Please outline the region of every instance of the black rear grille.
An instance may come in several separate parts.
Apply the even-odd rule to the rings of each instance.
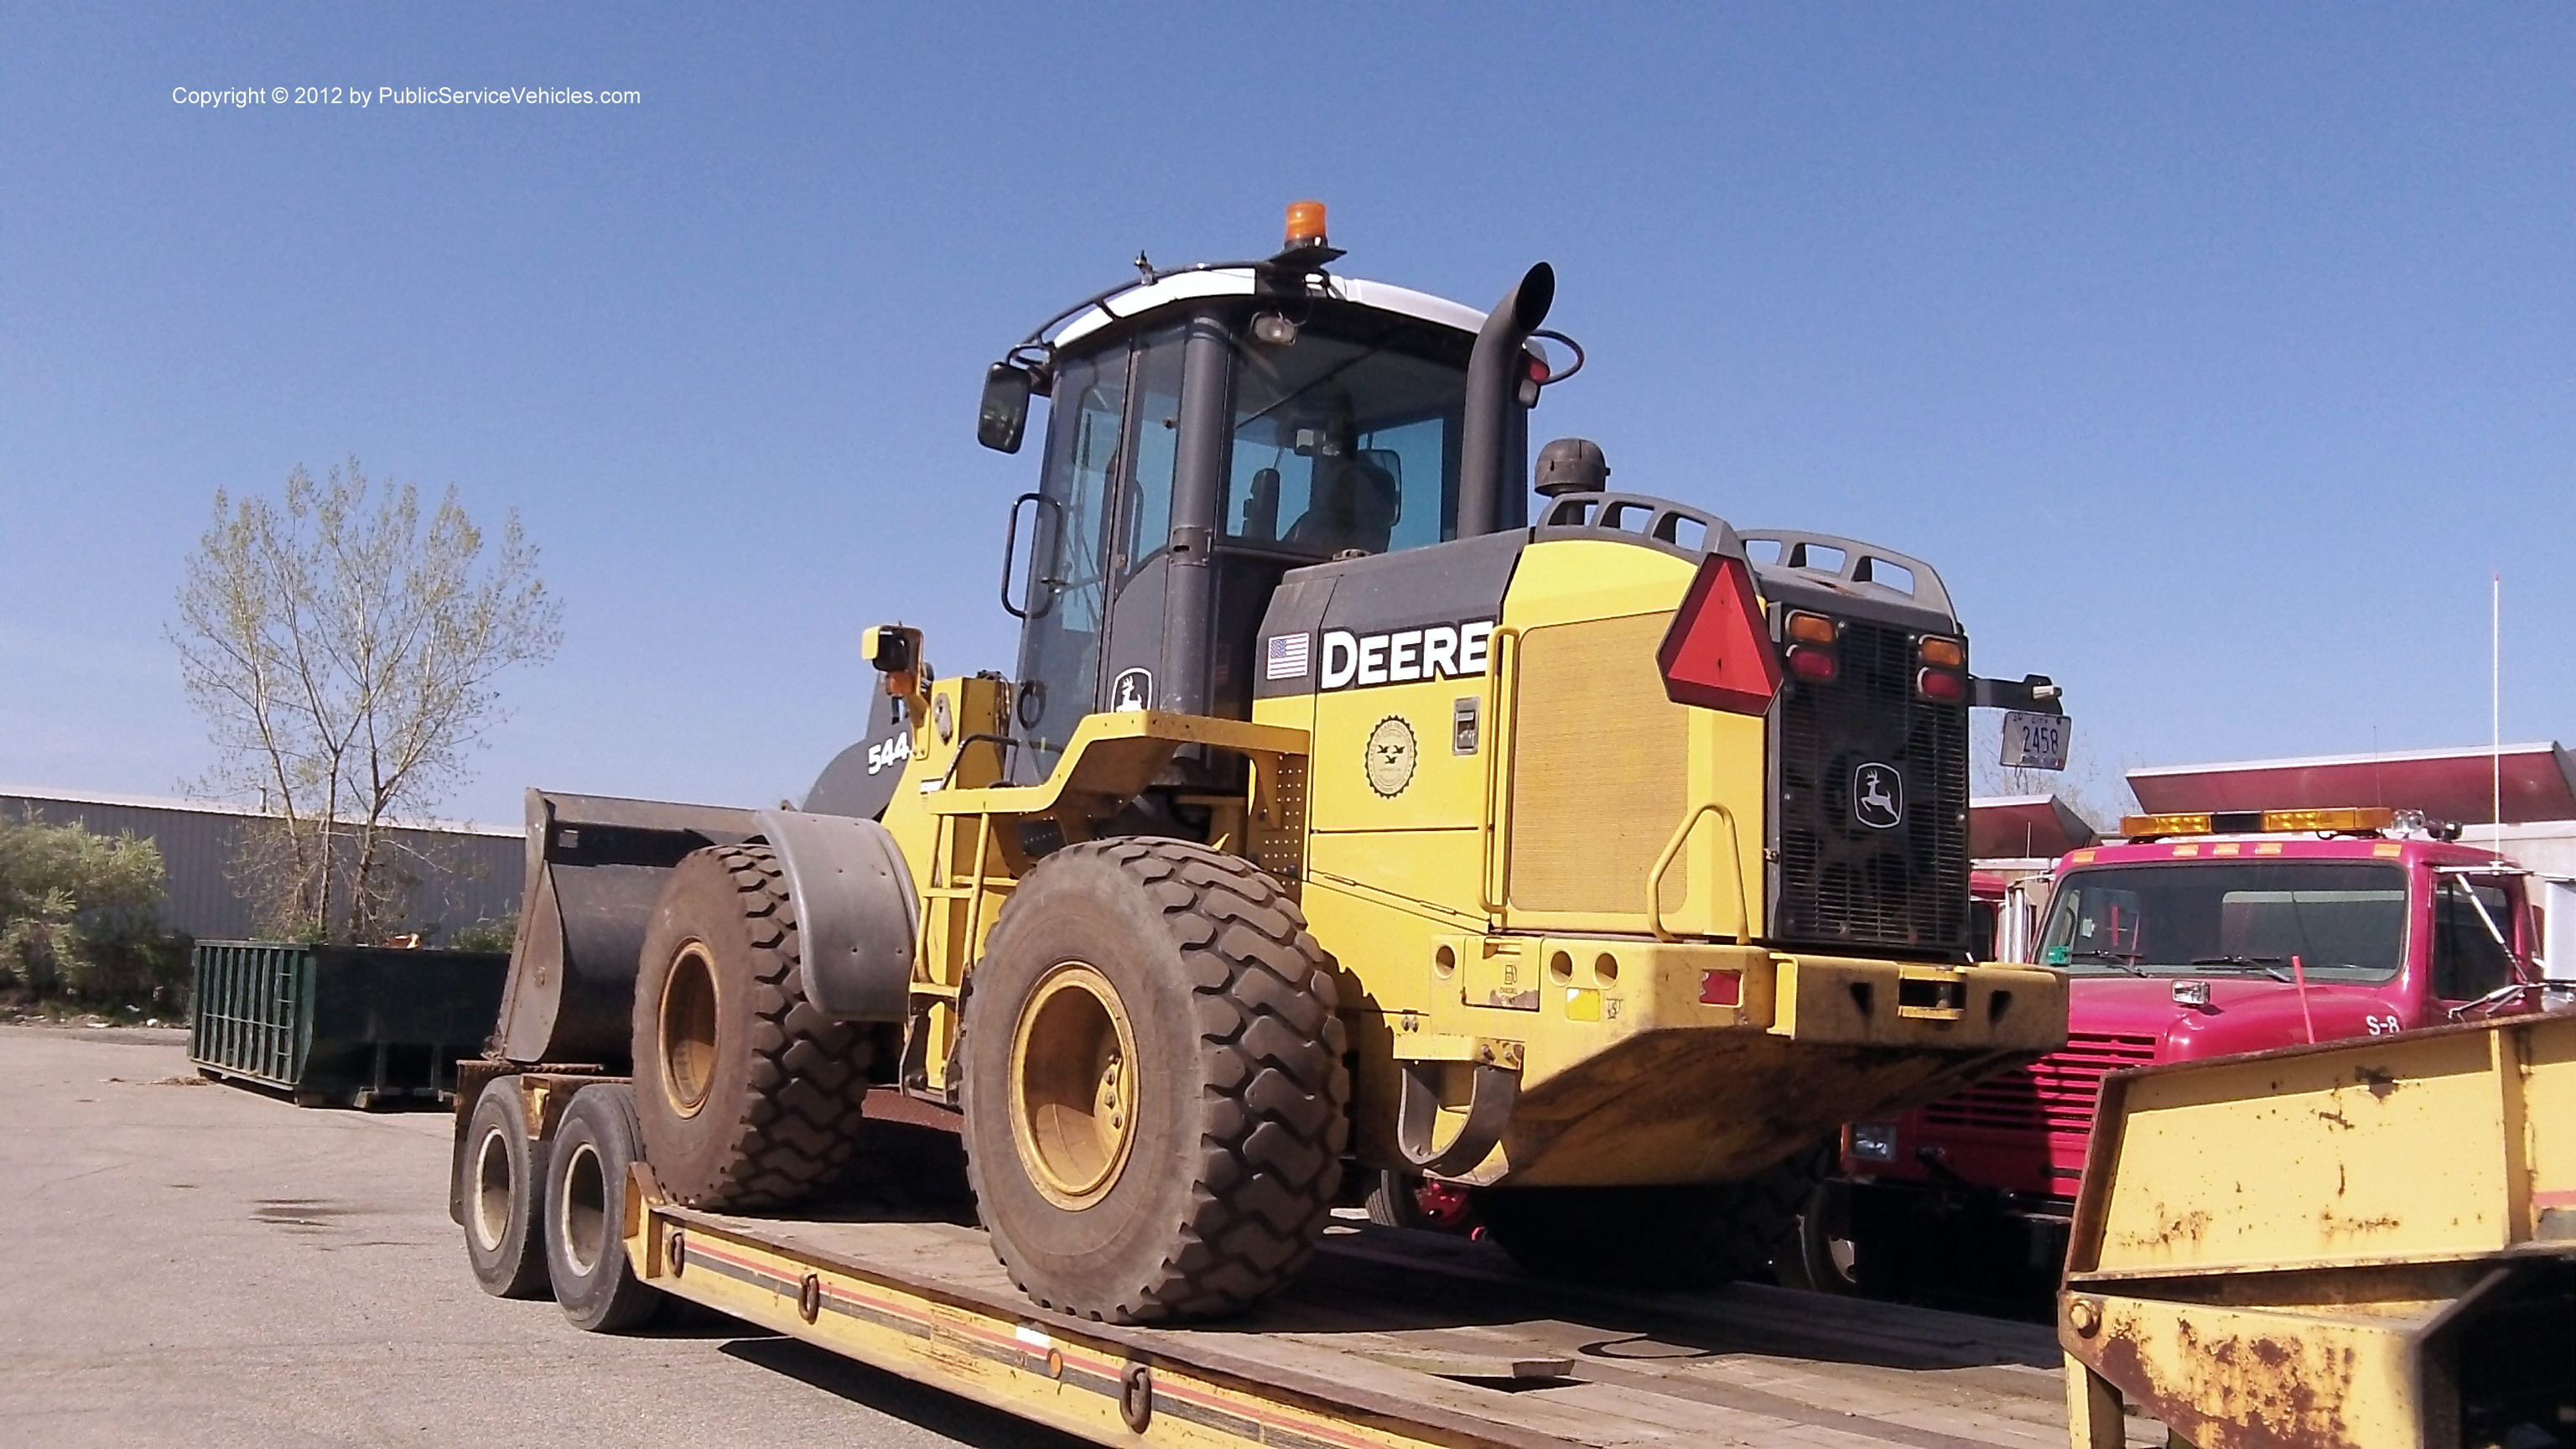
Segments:
[[[1957,951],[1966,947],[1969,903],[1967,836],[1967,710],[1926,700],[1914,690],[1917,634],[1901,627],[1846,619],[1835,645],[1838,678],[1822,685],[1792,678],[1780,695],[1776,730],[1777,840],[1771,935],[1785,941]],[[1855,811],[1855,792],[1868,765],[1888,766],[1902,780],[1902,819],[1891,827],[1873,827]]]

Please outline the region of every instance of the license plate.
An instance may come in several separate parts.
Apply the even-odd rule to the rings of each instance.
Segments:
[[[2059,771],[2066,767],[2072,722],[2069,717],[2008,710],[2003,716],[2000,764],[2004,767]]]

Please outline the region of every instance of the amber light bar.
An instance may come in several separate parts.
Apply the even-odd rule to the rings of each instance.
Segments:
[[[2132,839],[2187,835],[2321,832],[2326,833],[2360,833],[2389,829],[2395,822],[2396,810],[2382,807],[2345,807],[2341,808],[2222,812],[2188,812],[2125,816],[2121,823],[2120,835]]]

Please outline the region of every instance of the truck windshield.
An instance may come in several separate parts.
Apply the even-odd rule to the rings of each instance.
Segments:
[[[2370,983],[2391,980],[2400,965],[2408,903],[2403,869],[2374,863],[2276,862],[2152,865],[2072,871],[2056,888],[2042,940],[2041,963],[2077,973],[2176,976],[2238,971],[2290,977],[2293,956],[2311,980]]]
[[[1467,338],[1412,323],[1367,341],[1332,336],[1310,326],[1288,347],[1245,341],[1238,361],[1224,527],[1229,544],[1321,560],[1349,550],[1376,553],[1437,543],[1454,536]]]

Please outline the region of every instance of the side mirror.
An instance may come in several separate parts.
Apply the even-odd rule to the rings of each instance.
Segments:
[[[1021,445],[1034,385],[1030,372],[1006,362],[993,364],[987,371],[979,410],[977,438],[981,445],[1004,453],[1016,453]]]

